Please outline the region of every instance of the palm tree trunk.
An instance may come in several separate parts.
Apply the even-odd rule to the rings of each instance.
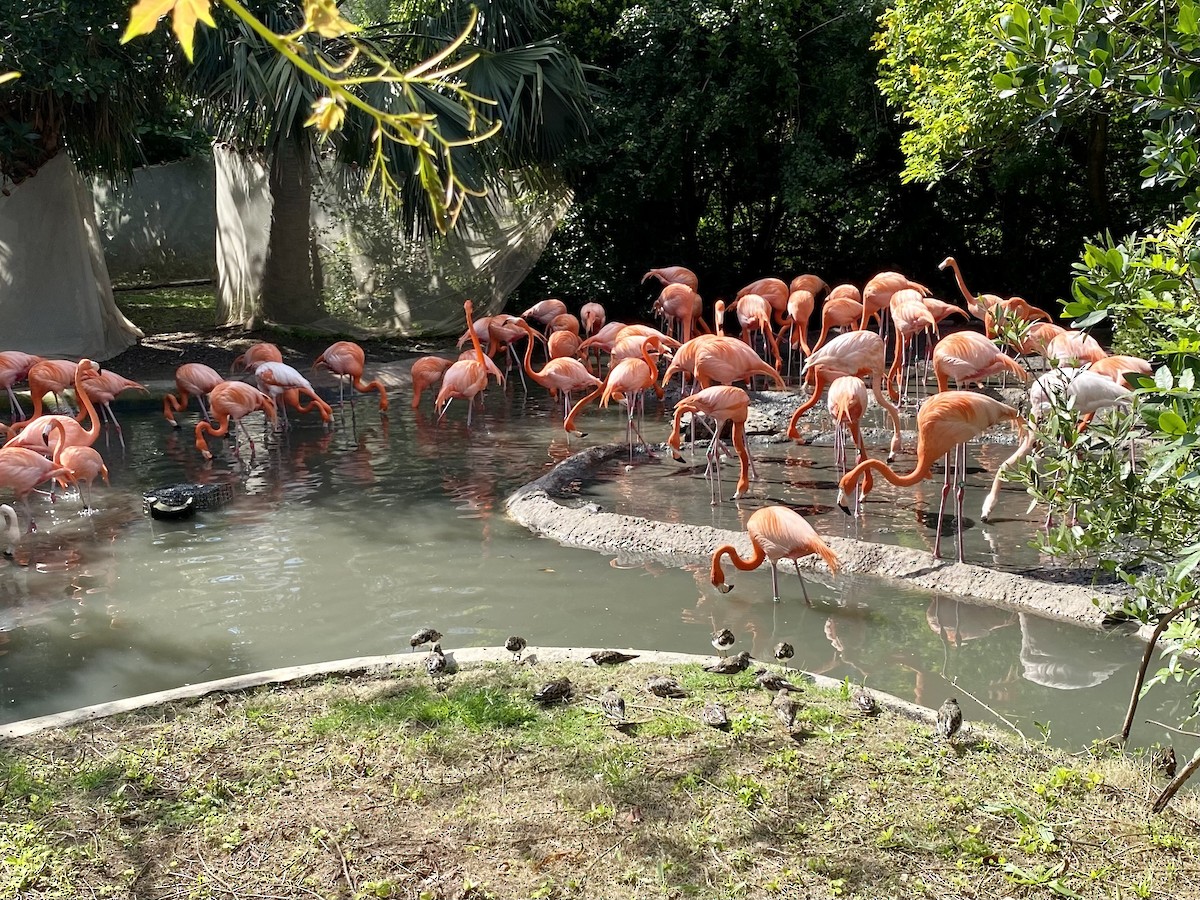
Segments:
[[[269,187],[273,203],[261,299],[262,314],[269,321],[285,324],[305,324],[325,316],[321,301],[321,276],[311,222],[312,171],[309,155],[301,142],[293,138],[280,141],[270,162]]]

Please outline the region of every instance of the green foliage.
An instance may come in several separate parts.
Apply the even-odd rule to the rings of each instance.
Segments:
[[[341,701],[329,713],[314,720],[312,728],[320,735],[350,730],[374,730],[412,723],[432,728],[453,723],[472,730],[519,727],[533,722],[539,717],[537,712],[530,704],[517,701],[508,690],[485,687],[476,687],[433,694],[425,686],[405,690],[391,697],[367,702]]]
[[[122,47],[116,24],[128,17],[128,0],[98,0],[84,4],[58,0],[0,0],[0,71],[19,70],[21,77],[0,89],[0,178],[19,181],[31,174],[65,147],[83,173],[125,174],[138,164],[176,158],[208,144],[207,138],[198,134],[187,103],[175,88],[175,63],[170,46],[162,35]]]
[[[1039,113],[1040,120],[1053,131],[1082,110],[1105,113],[1115,109],[1135,117],[1145,124],[1143,187],[1164,185],[1188,193],[1187,202],[1194,207],[1199,199],[1196,166],[1200,145],[1196,113],[1200,110],[1200,33],[1196,32],[1197,8],[1194,0],[1169,5],[1134,3],[1078,3],[1069,1],[1037,8],[1018,3],[1008,5],[999,22],[1006,54],[1003,69],[993,79],[1003,97],[1018,97]]]
[[[998,67],[994,31],[997,5],[986,0],[965,0],[954,5],[951,13],[944,5],[915,0],[899,0],[880,17],[880,31],[873,46],[881,53],[878,86],[884,97],[913,127],[902,135],[900,145],[905,157],[904,181],[937,182],[950,169],[983,150],[1017,142],[1025,117],[1018,105],[1002,100],[991,82]]]

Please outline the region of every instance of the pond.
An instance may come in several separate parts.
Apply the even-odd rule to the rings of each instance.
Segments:
[[[148,411],[121,413],[127,450],[100,438],[113,486],[95,486],[96,513],[84,516],[76,499],[36,505],[41,531],[22,540],[13,563],[0,564],[0,720],[7,722],[175,686],[281,666],[408,650],[408,636],[428,623],[440,628],[445,647],[496,645],[515,632],[543,645],[639,647],[708,654],[713,627],[730,627],[742,648],[766,659],[779,639],[797,646],[793,666],[849,679],[934,707],[957,694],[969,718],[994,719],[988,706],[1035,738],[1044,727],[1056,743],[1075,747],[1118,729],[1141,649],[1138,641],[862,576],[809,579],[813,609],[803,606],[794,578],[784,580],[783,602],[771,602],[768,569],[740,575],[735,592],[723,597],[708,584],[707,573],[562,547],[511,522],[502,511],[506,494],[585,446],[624,438],[621,412],[588,412],[588,438],[566,440],[558,407],[542,394],[525,395],[518,386],[487,392],[484,412],[468,432],[458,403],[439,425],[427,407],[415,416],[400,397],[389,420],[380,420],[369,399],[327,431],[310,420],[279,436],[251,462],[240,463],[216,440],[214,461],[206,464],[193,445],[190,415],[179,432]],[[698,465],[662,460],[615,466],[580,495],[612,510],[735,527],[768,498],[808,507],[818,531],[922,545],[930,543],[939,490],[931,486],[922,497],[883,484],[858,525],[834,508],[830,448],[778,444],[758,450],[763,477],[750,500],[713,509]],[[1022,568],[1039,560],[1024,544],[1040,520],[1016,493],[1006,493],[996,526],[968,529],[968,560]],[[229,483],[235,495],[227,505],[181,522],[154,521],[142,513],[142,491],[184,481]],[[1133,737],[1140,743],[1169,742],[1170,734],[1141,720],[1177,723],[1187,703],[1182,691],[1157,690],[1142,709]],[[670,422],[652,402],[643,434],[664,441]],[[976,454],[979,485],[1007,450],[985,446]],[[982,494],[972,485],[966,507],[977,510]]]

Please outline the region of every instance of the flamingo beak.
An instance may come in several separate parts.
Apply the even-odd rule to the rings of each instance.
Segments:
[[[733,583],[727,583],[725,584],[721,584],[717,586],[718,591],[723,594],[728,594],[733,588]]]
[[[847,504],[844,490],[839,487],[839,490],[836,502],[839,508],[847,515],[853,515]]]
[[[671,452],[673,459],[677,462],[681,463],[685,463],[686,461],[679,451],[672,447]]]

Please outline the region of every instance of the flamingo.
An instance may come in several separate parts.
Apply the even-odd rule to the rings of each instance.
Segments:
[[[69,475],[68,471],[42,454],[26,447],[6,445],[0,449],[0,487],[10,488],[14,493],[16,500],[22,504],[29,518],[29,532],[37,531],[29,503],[29,496],[39,484],[56,477]]]
[[[780,599],[778,584],[778,561],[786,559],[792,560],[801,585],[806,604],[811,606],[804,581],[800,574],[798,559],[818,554],[826,563],[831,572],[835,574],[840,570],[839,559],[802,515],[784,506],[768,506],[754,512],[745,525],[754,553],[744,560],[733,545],[722,545],[713,551],[711,565],[711,583],[722,593],[728,593],[734,586],[725,582],[721,561],[722,555],[728,555],[730,562],[739,570],[750,571],[759,567],[765,559],[771,565],[773,598],[777,603]]]
[[[57,414],[39,416],[29,421],[19,433],[14,432],[10,426],[10,434],[15,434],[4,446],[23,447],[51,457],[56,447],[49,447],[43,437],[44,430],[55,420],[62,420],[63,428],[62,439],[71,445],[90,446],[98,439],[101,429],[101,423],[93,402],[82,386],[85,382],[99,376],[99,370],[95,363],[86,358],[79,361],[74,374],[74,382],[76,394],[87,415],[91,417],[91,424],[85,429],[73,416]]]
[[[856,376],[840,376],[830,384],[827,400],[828,408],[835,426],[834,450],[840,476],[847,472],[846,457],[846,434],[849,433],[857,450],[856,465],[868,458],[859,424],[868,404],[867,388],[864,381]],[[865,488],[863,493],[869,493],[872,485],[872,474],[867,471],[864,481]]]
[[[524,390],[528,391],[521,365],[520,356],[512,346],[518,341],[526,338],[528,333],[523,326],[528,323],[519,317],[502,314],[481,319],[486,325],[486,335],[479,330],[479,321],[474,324],[481,341],[486,337],[488,345],[484,355],[490,358],[503,346],[506,358],[505,377],[515,365]],[[550,341],[537,330],[532,332],[535,338],[545,344],[549,353]],[[469,336],[465,334],[458,341],[457,346],[461,347]],[[553,330],[553,322],[561,317],[555,317],[548,327],[548,331]],[[557,346],[563,346],[560,338]]]
[[[486,388],[489,374],[481,344],[472,324],[473,304],[468,298],[463,305],[468,329],[474,349],[473,358],[461,358],[446,370],[435,403],[439,418],[443,417],[451,399],[460,398],[467,401],[467,427],[471,425],[475,397]],[[548,303],[560,303],[560,301],[543,301],[523,313],[523,317],[533,316],[538,317],[542,312],[534,312]]]
[[[524,360],[524,368],[532,379],[552,393],[562,392],[564,399],[564,422],[569,412],[572,392],[594,388],[601,384],[601,380],[588,371],[584,364],[577,359],[565,357],[549,359],[539,372],[533,369],[531,360],[534,341],[531,337],[527,345]],[[523,322],[531,335],[535,333],[531,326]]]
[[[610,370],[606,379],[590,393],[577,402],[564,421],[564,430],[573,433],[575,420],[582,408],[599,395],[601,406],[607,407],[610,400],[615,398],[626,406],[628,414],[627,421],[627,436],[631,461],[633,456],[633,434],[637,434],[638,439],[646,443],[634,421],[635,412],[646,389],[655,387],[657,379],[657,362],[650,354],[652,348],[662,351],[661,339],[656,336],[651,336],[643,341],[640,357],[620,360]]]
[[[939,392],[948,390],[951,377],[959,387],[970,381],[981,381],[988,376],[1005,371],[1013,373],[1024,383],[1029,381],[1029,374],[1018,362],[999,350],[994,343],[976,332],[962,331],[950,335],[938,342],[933,351],[933,365]]]
[[[698,335],[677,348],[661,382],[662,387],[665,388],[675,373],[681,373],[682,390],[686,391],[688,378],[694,378],[696,355],[701,346],[707,341],[717,338],[724,338],[723,325],[725,302],[718,299],[714,305],[715,329],[714,333]]]
[[[1150,376],[1152,372],[1151,364],[1146,360],[1138,357],[1123,355],[1107,356],[1088,365],[1088,371],[1108,377],[1117,383],[1127,387],[1133,387],[1127,376],[1132,375]]]
[[[1075,331],[1064,331],[1050,340],[1043,355],[1048,365],[1053,366],[1075,367],[1085,363],[1092,363],[1100,361],[1108,355],[1097,341],[1086,333]]]
[[[282,353],[275,344],[267,342],[258,342],[251,345],[240,355],[234,358],[230,371],[254,371],[258,365],[264,362],[283,362]]]
[[[808,323],[815,306],[815,294],[810,291],[802,289],[791,291],[787,301],[787,311],[788,321],[779,329],[778,340],[783,341],[784,330],[789,332],[789,375],[791,355],[797,348],[801,348],[806,358],[811,352],[807,339]]]
[[[961,293],[967,305],[967,309],[971,316],[982,321],[986,321],[991,308],[1001,303],[1003,298],[994,294],[981,294],[976,296],[968,289],[960,268],[954,257],[948,256],[938,265],[939,270],[945,270],[948,266],[952,270]]]
[[[111,371],[99,371],[96,377],[85,380],[82,386],[84,392],[92,402],[98,406],[102,418],[106,415],[117,431],[122,449],[125,448],[122,430],[111,407],[112,401],[125,390],[140,390],[149,394],[149,389],[144,385]],[[81,412],[78,417],[81,421],[85,414]]]
[[[336,342],[329,347],[314,361],[313,369],[324,367],[338,378],[339,386],[339,407],[344,403],[343,397],[344,379],[349,377],[353,390],[364,393],[376,390],[379,397],[378,409],[382,415],[388,411],[388,400],[385,386],[377,379],[364,383],[363,378],[365,354],[362,348],[356,343],[344,340]],[[350,403],[353,407],[353,393]]]
[[[693,322],[702,303],[700,296],[693,288],[681,283],[672,283],[664,286],[653,307],[654,312],[663,314],[670,323],[678,319],[680,330],[680,341],[685,342],[691,339]],[[667,331],[674,331],[673,327],[669,327]]]
[[[204,399],[210,390],[224,380],[216,370],[209,366],[199,363],[186,363],[176,368],[175,381],[179,394],[178,398],[169,392],[164,398],[163,409],[164,418],[175,428],[181,428],[174,414],[187,408],[190,396],[195,395],[205,419],[210,419]]]
[[[652,268],[641,278],[641,284],[653,277],[663,286],[674,283],[687,285],[694,291],[698,291],[698,279],[695,273],[691,270],[682,266],[671,266],[660,268]]]
[[[740,464],[738,481],[733,500],[746,496],[753,466],[745,441],[745,426],[749,410],[749,397],[742,388],[722,385],[706,388],[680,400],[674,411],[673,428],[667,442],[672,449],[672,457],[679,462],[684,461],[679,451],[681,440],[681,424],[683,415],[689,412],[692,416],[703,415],[716,420],[713,436],[706,453],[707,464],[705,474],[710,481],[711,505],[721,503],[720,478],[720,435],[726,422],[732,422],[731,436]]]
[[[998,336],[997,321],[1002,319],[1015,320],[1026,323],[1031,323],[1041,320],[1049,322],[1054,318],[1050,313],[1029,303],[1018,295],[1002,300],[987,311],[985,315],[985,332],[990,339]]]
[[[440,383],[447,369],[453,364],[453,360],[431,355],[422,357],[414,361],[411,368],[411,374],[413,394],[411,409],[417,409],[423,392],[434,385]]]
[[[844,328],[856,330],[863,313],[861,294],[858,288],[850,284],[837,285],[830,293],[823,304],[820,333],[810,352],[815,353],[825,344],[829,331],[835,328]]]
[[[958,561],[963,562],[962,530],[963,480],[966,470],[966,443],[1002,421],[1011,420],[1023,425],[1024,421],[1014,408],[984,395],[965,391],[948,391],[933,395],[923,403],[917,415],[918,440],[916,466],[910,474],[898,474],[884,462],[876,459],[865,459],[840,479],[837,503],[847,515],[846,495],[869,470],[877,471],[888,481],[898,486],[911,486],[931,476],[933,464],[945,456],[945,479],[941,496],[934,550],[935,557],[940,557],[941,522],[951,485],[951,452],[955,452],[956,484],[956,513]]]
[[[704,389],[716,383],[731,384],[735,381],[745,381],[751,385],[754,375],[761,375],[773,381],[781,391],[787,388],[778,372],[743,341],[731,337],[714,335],[699,345],[695,353],[694,374],[696,382]]]
[[[71,445],[66,440],[65,429],[61,420],[53,420],[43,431],[43,439],[48,442],[49,431],[58,430],[59,438],[53,457],[53,462],[67,471],[67,475],[57,477],[58,484],[65,489],[69,481],[73,482],[85,502],[85,511],[92,512],[91,497],[92,485],[96,477],[102,477],[106,485],[110,483],[109,472],[100,453],[92,446]]]
[[[752,337],[754,332],[758,332],[762,335],[765,347],[771,351],[775,360],[774,366],[777,372],[781,367],[781,358],[771,322],[772,308],[765,298],[757,294],[744,294],[730,305],[736,312],[741,328],[741,339],[748,345],[753,347]]]
[[[571,313],[567,312],[554,317],[546,328],[549,334],[566,331],[574,334],[578,336],[581,330],[580,319]]]
[[[195,427],[195,445],[206,459],[213,459],[204,434],[214,437],[223,437],[230,433],[231,421],[236,421],[250,443],[252,461],[255,454],[255,444],[243,421],[244,417],[258,410],[263,410],[273,425],[277,422],[276,404],[272,398],[252,385],[238,381],[223,381],[212,389],[209,394],[210,410],[218,425],[205,421],[199,422]],[[238,453],[235,433],[234,442],[234,453]]]
[[[871,278],[864,287],[862,293],[863,310],[859,328],[864,329],[869,318],[889,308],[892,295],[901,290],[916,290],[921,297],[931,294],[930,290],[923,285],[912,281],[900,273],[892,271],[884,271]]]
[[[896,346],[892,365],[887,374],[888,383],[894,384],[897,393],[903,393],[907,386],[907,369],[911,361],[906,358],[916,335],[936,328],[936,322],[933,315],[926,306],[920,293],[911,289],[903,289],[892,294],[889,306],[896,333],[895,338]]]
[[[0,504],[0,516],[3,520],[3,526],[0,530],[3,540],[3,556],[11,558],[15,555],[16,544],[20,541],[21,536],[17,514],[13,507],[8,504]]]
[[[61,406],[60,395],[66,388],[73,385],[77,364],[68,360],[47,360],[43,359],[30,367],[26,376],[29,384],[33,407],[30,419],[13,422],[9,429],[20,429],[43,415],[43,398],[46,393],[53,393],[57,408]]]
[[[1077,429],[1081,434],[1097,412],[1132,402],[1132,392],[1112,377],[1087,369],[1064,367],[1050,370],[1036,379],[1030,389],[1030,421],[1035,422],[1056,408],[1070,409],[1082,417]],[[1012,467],[1032,451],[1037,435],[1034,427],[1026,426],[1022,440],[1015,452],[1001,463],[994,476],[992,485],[982,507],[981,520],[988,522],[997,500],[1003,472]]]
[[[922,301],[933,317],[935,324],[935,333],[940,337],[939,327],[942,322],[951,315],[960,315],[969,322],[970,316],[966,310],[948,302],[932,297],[922,297]]]
[[[568,312],[566,304],[557,299],[547,299],[533,305],[521,314],[521,318],[526,319],[534,318],[545,328],[556,317]]]
[[[755,294],[763,298],[769,305],[774,317],[776,326],[782,326],[786,320],[787,302],[791,292],[788,284],[777,278],[768,277],[754,281],[739,290],[734,300],[734,304],[749,294]]]
[[[18,351],[2,351],[0,355],[0,386],[3,386],[7,393],[14,421],[24,420],[24,413],[13,389],[14,385],[27,378],[30,368],[39,362],[44,361],[41,357]]]
[[[582,306],[580,312],[580,319],[582,323],[584,335],[589,337],[604,326],[606,318],[604,307],[599,303],[590,301]]]
[[[828,284],[821,278],[815,274],[808,273],[795,276],[789,284],[789,292],[794,293],[798,291],[806,291],[810,293],[815,297],[829,290]]]
[[[332,408],[317,395],[310,382],[295,368],[282,362],[272,361],[259,362],[253,371],[260,391],[269,395],[276,404],[277,410],[282,409],[284,426],[289,426],[285,404],[289,405],[301,412],[310,412],[314,407],[318,410],[324,424],[332,420]],[[312,401],[303,407],[299,402],[299,395],[307,395]]]
[[[872,392],[880,406],[885,410],[893,425],[893,434],[888,459],[892,460],[901,447],[900,431],[901,427],[898,409],[883,391],[883,386],[887,384],[885,372],[885,350],[882,336],[870,331],[860,330],[842,333],[819,350],[815,350],[806,362],[803,371],[814,379],[812,394],[793,412],[786,434],[792,440],[801,440],[797,427],[800,417],[820,400],[827,384],[841,375],[853,375],[864,378],[870,374]]]
[[[562,358],[574,357],[578,354],[581,343],[580,336],[569,331],[559,331],[551,334],[547,341],[547,350],[548,358],[552,360]],[[532,347],[533,340],[529,342]]]

